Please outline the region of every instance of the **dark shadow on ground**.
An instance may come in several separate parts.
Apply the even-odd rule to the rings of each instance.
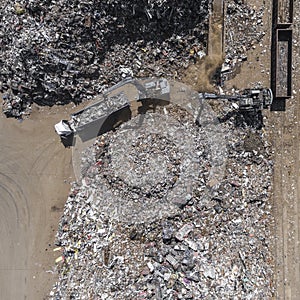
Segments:
[[[273,101],[272,105],[271,106],[271,111],[285,111],[286,109],[286,102],[287,98],[275,98]]]

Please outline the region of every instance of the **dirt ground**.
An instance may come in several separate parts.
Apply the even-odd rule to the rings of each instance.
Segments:
[[[276,272],[277,294],[277,299],[300,299],[300,235],[299,231],[300,221],[300,205],[299,201],[300,193],[300,178],[299,174],[300,168],[299,160],[300,154],[300,138],[299,134],[300,108],[300,31],[299,23],[300,13],[300,1],[294,1],[293,49],[293,53],[292,98],[286,102],[286,112],[274,112],[271,118],[273,125],[273,134],[275,157],[274,192],[274,199],[276,222],[275,232],[276,242]]]
[[[52,251],[54,238],[57,228],[59,219],[70,188],[72,176],[71,150],[64,148],[54,130],[53,125],[61,119],[68,116],[71,106],[61,107],[34,109],[30,119],[25,120],[21,123],[13,119],[7,119],[1,114],[0,121],[0,195],[1,199],[0,212],[0,283],[1,299],[44,299],[55,279],[51,272],[53,267],[56,254]]]

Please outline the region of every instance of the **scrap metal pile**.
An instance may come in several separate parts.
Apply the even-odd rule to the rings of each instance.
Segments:
[[[265,12],[266,14],[264,5],[257,7],[250,6],[242,0],[229,0],[226,6],[226,9],[224,22],[225,28],[225,60],[222,67],[223,77],[223,81],[229,79],[235,75],[236,68],[240,66],[243,61],[247,60],[247,51],[253,47],[261,41],[265,34],[263,30],[263,16]]]
[[[51,299],[241,299],[271,299],[273,291],[272,281],[271,228],[273,222],[269,200],[271,189],[272,163],[270,159],[269,146],[265,140],[262,131],[235,127],[233,120],[217,125],[217,131],[208,118],[200,127],[194,123],[190,115],[180,108],[168,106],[152,113],[137,117],[119,127],[116,131],[104,134],[85,152],[82,162],[81,181],[73,185],[62,216],[56,242],[62,252],[57,267],[59,279],[50,294]],[[223,172],[221,177],[211,176],[213,167]],[[213,146],[214,136],[218,142],[224,139],[225,145]]]
[[[161,0],[136,0],[126,1],[115,0],[107,1],[89,0],[81,1],[27,0],[13,1],[1,0],[0,16],[1,20],[0,33],[1,52],[0,57],[0,91],[5,92],[4,103],[4,111],[7,116],[20,117],[29,107],[32,102],[42,105],[64,104],[72,101],[77,103],[99,93],[108,86],[112,85],[127,76],[155,76],[174,77],[188,66],[191,59],[190,50],[196,46],[199,51],[206,49],[210,0],[187,1]]]

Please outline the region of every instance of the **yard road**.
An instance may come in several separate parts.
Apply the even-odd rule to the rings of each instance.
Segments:
[[[71,150],[64,148],[54,130],[53,125],[61,119],[68,116],[70,107],[58,107],[50,109],[46,108],[41,111],[33,111],[31,118],[21,123],[14,119],[7,119],[2,115],[0,119],[0,248],[0,299],[11,300],[18,300],[23,299],[38,300],[45,299],[55,279],[51,271],[55,258],[58,254],[53,253],[53,242],[59,219],[70,188],[69,184],[72,174]]]
[[[292,26],[293,32],[293,58],[292,93],[293,97],[286,102],[286,111],[272,113],[271,121],[274,125],[273,130],[275,157],[274,191],[275,235],[276,240],[275,255],[276,267],[275,272],[276,286],[277,288],[276,299],[300,300],[300,208],[300,104],[300,1],[294,1],[294,25]]]

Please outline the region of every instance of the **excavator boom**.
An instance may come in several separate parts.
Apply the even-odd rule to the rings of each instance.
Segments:
[[[257,112],[270,107],[272,103],[273,99],[273,95],[271,89],[267,88],[263,88],[261,89],[245,89],[241,94],[233,95],[221,95],[209,93],[200,93],[199,95],[202,100],[210,99],[223,100],[227,100],[235,103],[238,105],[238,109],[243,112],[251,111],[252,112]]]

